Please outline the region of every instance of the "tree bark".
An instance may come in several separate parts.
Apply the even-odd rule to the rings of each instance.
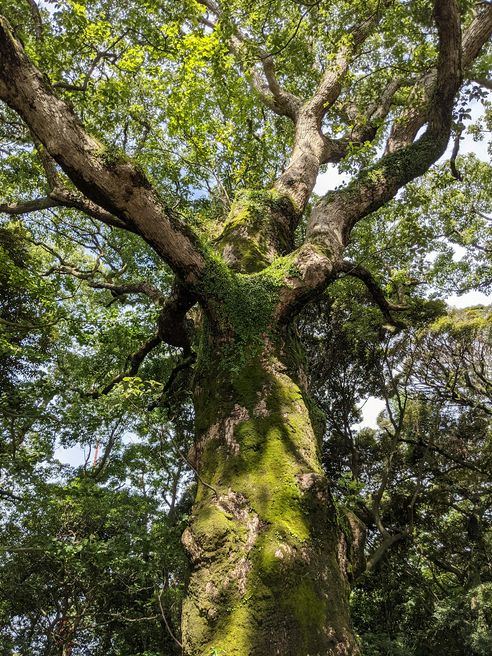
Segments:
[[[182,537],[192,563],[192,574],[183,611],[183,645],[186,656],[209,656],[215,653],[230,656],[302,656],[357,655],[359,651],[351,629],[348,606],[348,563],[346,557],[346,539],[322,468],[315,410],[306,394],[299,347],[288,330],[266,337],[264,347],[245,352],[240,341],[210,332],[202,345],[194,386],[196,413],[197,442],[191,457],[199,475],[198,487],[190,525]]]

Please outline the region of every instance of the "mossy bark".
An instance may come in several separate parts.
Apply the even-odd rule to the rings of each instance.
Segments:
[[[301,377],[292,362],[296,362],[289,340],[269,336],[262,352],[249,355],[236,352],[233,340],[211,338],[202,350],[195,381],[197,440],[193,458],[200,478],[190,526],[182,537],[190,556],[193,570],[183,611],[183,633],[184,653],[188,656],[274,656],[305,656],[354,655],[359,653],[351,630],[348,609],[348,585],[343,533],[320,461],[318,439],[315,434]]]
[[[293,247],[293,228],[297,218],[295,209],[287,198],[274,190],[265,190],[259,191],[245,190],[237,194],[220,236],[215,243],[226,263],[234,270],[246,273],[252,273],[260,271],[269,265],[277,256],[290,252]]]

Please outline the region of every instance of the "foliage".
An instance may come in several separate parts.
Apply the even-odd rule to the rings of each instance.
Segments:
[[[161,337],[167,300],[176,292],[173,272],[140,236],[102,224],[74,209],[56,205],[15,218],[9,205],[52,194],[47,181],[46,153],[14,111],[4,104],[0,108],[0,178],[4,215],[0,229],[0,656],[35,653],[47,656],[158,656],[179,653],[181,603],[189,569],[179,539],[190,512],[196,473],[189,459],[194,420],[189,391],[199,372],[192,347],[167,345]],[[345,255],[364,265],[388,301],[400,308],[383,315],[361,281],[345,275],[312,300],[294,324],[306,349],[314,416],[325,427],[321,442],[322,460],[339,507],[354,513],[367,532],[366,573],[353,584],[352,603],[354,622],[367,656],[486,655],[492,649],[491,490],[491,309],[450,310],[442,300],[448,292],[491,291],[491,166],[470,155],[455,160],[460,176],[441,163],[355,227]],[[251,81],[265,59],[261,52],[275,52],[276,77],[289,93],[311,95],[342,47],[351,48],[353,18],[368,20],[380,11],[381,2],[311,2],[230,0],[212,28],[203,3],[196,0],[62,0],[39,2],[3,0],[1,7],[29,55],[100,143],[102,164],[132,161],[146,175],[175,222],[195,228],[209,265],[201,291],[214,299],[216,316],[239,337],[222,362],[207,362],[209,376],[226,367],[254,409],[257,389],[239,377],[271,336],[272,314],[286,276],[294,289],[301,276],[282,244],[273,265],[261,230],[266,217],[283,207],[270,188],[285,168],[294,142],[294,126],[266,108]],[[347,146],[338,171],[375,178],[388,131],[421,102],[412,95],[413,82],[436,64],[436,41],[430,1],[392,2],[354,60],[337,99],[322,116],[322,129]],[[470,81],[463,88],[454,116],[454,132],[483,140],[492,121],[489,97]],[[400,80],[390,111],[377,119],[371,141],[352,137],[368,123],[366,109],[376,105],[395,76]],[[236,274],[221,258],[237,228],[251,252],[248,275]],[[295,589],[287,600],[308,623],[318,609],[307,587]],[[376,428],[360,427],[361,404],[370,396],[386,403]],[[204,311],[194,305],[186,321],[198,329],[189,339],[196,351],[204,348]],[[467,73],[471,80],[489,74],[490,44]],[[279,448],[273,437],[266,480],[270,489]],[[465,25],[475,16],[475,2],[458,3]],[[309,206],[297,230],[298,242],[307,232]],[[472,108],[484,106],[483,120],[471,123]],[[77,457],[72,467],[63,463],[68,450]],[[59,181],[63,174],[56,164],[50,174]],[[291,419],[290,434],[304,434]],[[254,238],[240,233],[254,227]],[[302,357],[292,356],[299,371]],[[248,439],[248,420],[241,426]],[[223,654],[214,646],[209,656]]]
[[[331,299],[312,309],[302,326],[315,379],[316,398],[328,417],[324,448],[325,462],[341,504],[353,510],[366,526],[368,537],[366,557],[371,569],[357,581],[352,594],[353,617],[366,654],[396,654],[419,656],[430,654],[487,654],[492,633],[489,590],[492,578],[490,551],[492,535],[490,485],[491,458],[490,347],[490,309],[481,307],[448,311],[435,319],[435,306],[429,305],[426,318],[397,334],[389,333],[363,298],[353,326],[344,287],[332,288]],[[385,399],[387,409],[379,416],[377,429],[358,428],[359,403],[369,395]],[[376,557],[389,536],[398,538]],[[359,332],[364,325],[365,337],[361,343]]]

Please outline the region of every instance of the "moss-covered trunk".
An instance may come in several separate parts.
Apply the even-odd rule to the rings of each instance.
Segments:
[[[279,338],[266,340],[263,352],[248,356],[236,350],[233,342],[222,339],[210,340],[199,361],[195,383],[197,442],[193,457],[200,478],[190,526],[182,537],[192,562],[192,574],[183,612],[183,633],[184,653],[188,656],[274,656],[319,656],[358,654],[349,621],[344,537],[320,462],[319,445],[299,373],[296,369],[292,343]]]

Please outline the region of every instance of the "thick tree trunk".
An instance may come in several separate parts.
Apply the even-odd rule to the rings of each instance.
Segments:
[[[237,341],[211,338],[201,354],[195,382],[197,441],[193,456],[200,478],[190,526],[182,537],[190,556],[193,569],[183,613],[183,633],[184,653],[188,656],[274,656],[354,655],[359,653],[351,630],[348,608],[348,589],[345,539],[320,461],[314,417],[302,385],[302,370],[298,366],[298,350],[293,340],[267,338],[257,353],[243,353]]]

